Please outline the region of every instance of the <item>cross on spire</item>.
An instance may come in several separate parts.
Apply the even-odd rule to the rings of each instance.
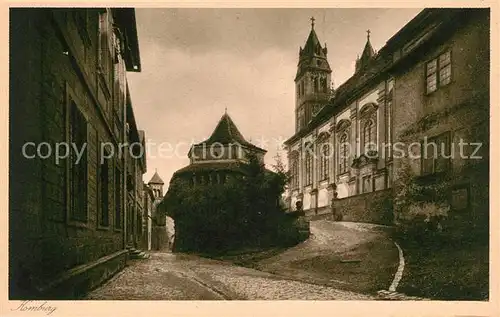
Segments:
[[[313,30],[314,28],[314,26],[315,22],[314,24],[315,18],[313,16],[309,19],[311,20],[311,26]]]
[[[369,41],[370,37],[370,34],[371,32],[369,28],[366,32],[367,32],[367,38]]]

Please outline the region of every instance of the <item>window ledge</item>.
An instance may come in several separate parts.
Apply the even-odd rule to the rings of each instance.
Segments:
[[[349,175],[349,171],[344,171],[346,172],[343,172],[339,174],[338,175],[339,178],[344,177]]]

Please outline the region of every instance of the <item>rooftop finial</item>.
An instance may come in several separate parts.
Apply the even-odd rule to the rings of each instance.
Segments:
[[[225,107],[225,114],[227,114],[227,107]]]
[[[311,26],[313,30],[314,28],[315,22],[314,24],[315,18],[313,16],[309,19],[311,20]]]
[[[367,32],[367,40],[371,39],[370,38],[370,35],[371,31],[369,29],[365,32]]]

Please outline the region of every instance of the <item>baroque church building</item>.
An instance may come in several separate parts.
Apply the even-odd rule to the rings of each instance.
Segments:
[[[297,201],[302,201],[304,210],[316,213],[328,207],[335,196],[339,199],[355,195],[391,188],[391,171],[392,167],[390,159],[381,159],[378,154],[383,150],[376,144],[391,140],[390,117],[392,87],[393,83],[390,77],[384,78],[364,88],[362,93],[356,95],[351,93],[377,56],[370,42],[369,31],[366,43],[361,55],[356,61],[355,75],[336,90],[330,88],[332,71],[328,62],[326,44],[322,46],[314,29],[314,18],[312,18],[311,30],[304,47],[299,49],[299,61],[296,78],[296,123],[295,134],[285,142],[288,150],[289,165],[291,173],[290,202],[292,210]],[[348,99],[341,103],[335,101],[346,98],[346,94],[351,94]],[[331,107],[332,101],[336,106],[332,114]]]
[[[304,48],[300,48],[296,82],[296,127],[294,135],[285,141],[291,178],[288,195],[290,209],[294,210],[299,200],[307,216],[340,211],[343,220],[390,224],[404,222],[423,205],[434,214],[443,214],[454,227],[464,227],[467,233],[474,228],[488,232],[488,211],[489,143],[489,78],[490,70],[489,9],[424,9],[388,40],[378,52],[373,49],[369,33],[360,57],[355,62],[354,74],[335,90],[328,90],[333,72],[328,63],[326,44],[322,46],[314,29],[314,20]],[[460,144],[476,144],[475,153],[472,145],[464,149]],[[423,198],[415,188],[426,193]]]

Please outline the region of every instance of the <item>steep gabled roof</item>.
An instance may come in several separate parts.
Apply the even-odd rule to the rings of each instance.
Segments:
[[[203,142],[199,143],[198,145],[206,144],[207,146],[215,143],[219,143],[223,145],[235,144],[239,144],[262,152],[267,152],[267,151],[256,146],[245,140],[245,139],[238,129],[233,121],[226,112],[221,118],[218,123],[216,127],[209,138]]]

